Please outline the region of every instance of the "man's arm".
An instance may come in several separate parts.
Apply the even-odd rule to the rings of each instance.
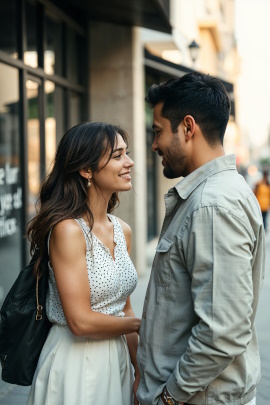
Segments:
[[[169,393],[176,399],[183,401],[189,400],[196,392],[205,390],[208,385],[233,361],[234,357],[244,352],[252,336],[252,326],[251,321],[253,297],[252,270],[252,253],[255,238],[242,221],[224,208],[216,207],[202,207],[193,213],[182,239],[182,247],[186,260],[186,265],[192,279],[192,293],[194,304],[194,309],[199,319],[198,324],[192,329],[190,338],[185,352],[177,364],[173,373],[166,384]]]

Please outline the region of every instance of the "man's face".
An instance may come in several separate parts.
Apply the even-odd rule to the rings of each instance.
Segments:
[[[152,146],[152,150],[158,153],[162,158],[162,164],[164,167],[163,172],[164,176],[170,179],[188,175],[187,166],[187,158],[185,154],[185,136],[183,122],[179,125],[176,133],[173,134],[170,121],[162,116],[162,111],[163,103],[159,103],[154,107],[153,118],[153,128],[155,133],[155,137]]]

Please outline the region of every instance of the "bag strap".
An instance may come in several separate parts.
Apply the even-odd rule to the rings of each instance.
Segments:
[[[36,320],[38,321],[42,320],[42,314],[43,306],[39,304],[38,288],[38,284],[40,277],[39,273],[39,269],[37,269],[36,286],[36,299],[37,305]],[[49,231],[47,245],[48,253],[48,257],[49,255],[49,243],[52,231],[52,229]],[[35,261],[35,255],[34,255],[31,261],[31,263]]]
[[[47,243],[48,257],[49,255],[49,245],[51,234],[53,229],[52,229],[49,231]]]
[[[37,269],[36,282],[36,301],[37,305],[36,320],[38,321],[42,320],[42,314],[43,306],[39,304],[39,281],[40,277],[39,268]],[[36,250],[30,262],[30,265],[34,265],[36,261],[37,251],[38,250]]]
[[[42,320],[42,314],[43,306],[39,304],[38,287],[38,282],[40,277],[39,276],[39,271],[37,272],[36,285],[36,299],[37,305],[36,320],[38,321]]]

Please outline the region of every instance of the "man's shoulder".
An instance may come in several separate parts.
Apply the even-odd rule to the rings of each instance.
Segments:
[[[220,206],[230,211],[241,215],[246,206],[256,203],[256,198],[252,190],[243,177],[235,170],[230,170],[224,171],[211,176],[205,181],[201,195],[201,206]]]

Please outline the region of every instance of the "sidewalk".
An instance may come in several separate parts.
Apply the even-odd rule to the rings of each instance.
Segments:
[[[0,404],[3,405],[26,405],[29,391],[31,387],[24,387],[13,385],[7,384],[7,387],[1,392],[0,397]]]

